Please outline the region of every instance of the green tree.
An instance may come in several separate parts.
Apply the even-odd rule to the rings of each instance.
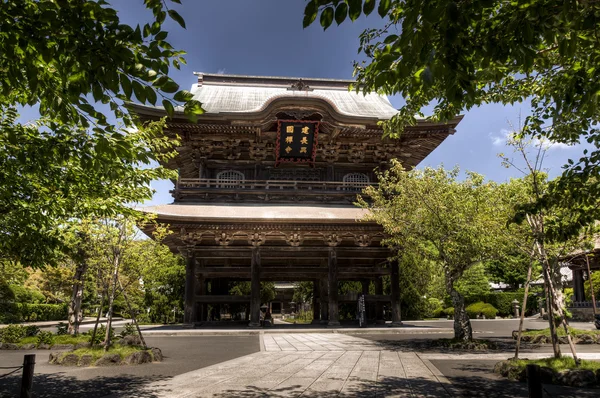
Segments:
[[[463,181],[457,181],[459,170],[446,171],[443,168],[405,171],[398,161],[392,161],[391,169],[379,175],[379,187],[368,187],[365,192],[373,202],[369,203],[361,199],[360,204],[370,210],[367,219],[378,222],[390,237],[383,242],[391,247],[397,249],[400,257],[405,250],[409,252],[419,252],[442,267],[446,291],[451,298],[455,309],[454,318],[454,333],[456,339],[472,339],[472,329],[465,308],[464,296],[457,290],[457,283],[468,269],[478,263],[497,257],[497,237],[504,224],[501,215],[504,210],[494,183],[485,183],[483,176],[473,173],[468,173]],[[423,250],[424,243],[429,245],[436,250]]]
[[[107,217],[134,212],[124,204],[151,198],[150,180],[173,177],[173,173],[152,165],[168,160],[172,143],[162,136],[162,125],[139,126],[125,105],[133,101],[155,105],[159,99],[169,115],[174,115],[174,105],[183,104],[182,111],[192,119],[203,110],[188,91],[182,90],[168,75],[171,67],[179,68],[184,52],[175,50],[166,40],[168,33],[161,29],[167,16],[185,27],[182,17],[170,6],[181,1],[144,0],[144,4],[154,18],[147,25],[134,27],[121,23],[117,12],[104,0],[5,0],[0,8],[0,106],[0,250],[0,258],[18,261],[25,266],[41,267],[56,263],[61,252],[67,250],[63,230],[70,221],[92,217]],[[41,116],[40,121],[24,125],[18,121],[17,106],[35,106]]]
[[[507,252],[502,258],[486,262],[485,267],[486,273],[491,281],[497,283],[503,283],[509,286],[512,291],[517,289],[526,282],[527,272],[531,258],[526,254],[520,251],[514,249]]]
[[[489,280],[486,274],[485,266],[481,263],[477,263],[465,271],[460,279],[456,282],[456,290],[465,297],[466,301],[472,303],[476,301],[481,301],[490,291]]]
[[[548,146],[544,141],[523,139],[519,133],[514,133],[509,137],[508,144],[512,146],[517,159],[501,154],[505,167],[512,167],[522,172],[524,177],[520,179],[514,179],[504,186],[515,194],[513,199],[516,205],[512,221],[525,226],[521,230],[522,241],[533,245],[528,251],[531,263],[541,264],[554,356],[558,358],[561,354],[558,338],[557,328],[563,327],[573,355],[576,359],[575,347],[570,336],[566,317],[564,297],[562,287],[561,262],[572,253],[586,248],[590,241],[593,230],[591,226],[584,227],[576,207],[566,201],[549,201],[543,206],[538,206],[552,186],[543,170],[543,161]]]
[[[585,152],[578,162],[570,162],[562,177],[552,183],[543,198],[536,202],[537,207],[549,205],[549,201],[569,201],[582,226],[600,217],[600,182],[594,177],[600,174],[600,103],[600,48],[597,28],[600,23],[600,3],[593,1],[531,0],[527,2],[513,1],[487,1],[463,2],[452,0],[411,1],[399,0],[309,0],[305,8],[303,26],[307,27],[318,18],[325,30],[335,21],[339,24],[348,18],[354,22],[361,14],[369,15],[376,9],[383,22],[380,28],[366,30],[361,34],[359,51],[367,57],[367,63],[355,63],[356,89],[368,92],[374,91],[402,95],[407,102],[385,127],[386,135],[397,136],[421,114],[424,107],[434,104],[432,119],[441,121],[450,119],[460,112],[487,103],[512,104],[525,101],[531,105],[532,113],[525,121],[522,133],[534,137],[545,137],[552,141],[570,144],[585,140],[596,148],[590,152]]]

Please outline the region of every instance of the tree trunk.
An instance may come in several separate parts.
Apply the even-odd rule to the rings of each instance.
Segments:
[[[107,291],[105,290],[107,289],[103,289],[102,292],[101,300],[99,310],[96,319],[91,339],[91,345],[93,346],[97,332],[98,324],[99,324],[99,320],[101,316],[104,303]]]
[[[82,320],[82,315],[81,310],[84,288],[84,280],[88,265],[87,259],[82,249],[79,249],[77,257],[78,262],[75,273],[72,295],[68,308],[68,333],[76,336],[79,332],[79,327]]]
[[[520,347],[521,337],[526,308],[527,303],[528,293],[530,283],[533,264],[533,261],[530,261],[528,269],[527,278],[525,286],[524,297],[522,307],[517,339],[514,359],[518,359]]]
[[[104,349],[106,352],[110,348],[111,342],[111,336],[110,332],[112,324],[113,310],[113,304],[117,289],[118,274],[119,260],[119,254],[115,251],[114,264],[113,279],[112,284],[112,288],[111,292],[109,296],[108,317],[107,322],[105,339],[104,343],[105,345]]]
[[[554,355],[555,358],[560,358],[561,354],[556,327],[563,326],[574,360],[578,362],[576,350],[569,332],[568,325],[563,307],[564,302],[563,298],[561,280],[560,265],[556,259],[550,262],[544,244],[543,240],[538,238],[542,233],[541,222],[534,217],[528,216],[528,221],[534,231],[539,231],[534,241],[543,270],[544,280],[548,311],[549,323]]]
[[[119,280],[119,285],[121,289],[124,298],[129,310],[131,318],[135,325],[144,349],[147,349],[147,346],[136,318],[135,313],[132,308],[124,288],[120,281]]]
[[[454,287],[454,279],[447,276],[446,279],[446,288],[451,297],[454,308],[454,338],[458,340],[472,340],[472,327],[465,307],[464,298]]]

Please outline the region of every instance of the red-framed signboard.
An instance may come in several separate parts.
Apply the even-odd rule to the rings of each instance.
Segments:
[[[284,120],[278,120],[276,150],[276,166],[283,162],[306,163],[314,165],[317,151],[318,135],[320,122],[316,121]]]

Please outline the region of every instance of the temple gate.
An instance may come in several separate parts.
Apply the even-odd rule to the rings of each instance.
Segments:
[[[392,158],[397,158],[408,168],[415,166],[453,132],[461,116],[444,125],[423,120],[405,130],[398,140],[382,139],[382,127],[377,123],[391,118],[397,112],[385,97],[374,93],[365,95],[347,91],[352,81],[340,80],[198,74],[198,82],[190,90],[206,111],[196,123],[191,123],[181,111],[168,121],[167,134],[182,139],[177,156],[164,166],[180,171],[172,193],[175,203],[145,208],[174,231],[164,242],[174,251],[180,252],[186,257],[185,323],[200,325],[209,318],[207,306],[250,304],[249,326],[258,326],[260,314],[260,281],[312,281],[314,285],[313,311],[315,320],[333,326],[339,325],[339,303],[356,302],[356,295],[338,295],[338,281],[362,281],[363,293],[368,293],[369,282],[374,281],[375,294],[367,294],[364,301],[376,304],[376,320],[383,322],[383,304],[390,307],[393,324],[401,322],[398,263],[388,261],[390,250],[382,246],[383,230],[378,224],[359,221],[365,212],[352,204],[365,186],[376,183],[375,170],[385,170]],[[130,105],[142,120],[155,120],[167,115],[161,107]],[[224,281],[251,281],[251,295],[229,295]],[[391,277],[391,291],[384,295],[382,277]]]

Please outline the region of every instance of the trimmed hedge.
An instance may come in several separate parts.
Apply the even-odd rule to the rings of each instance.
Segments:
[[[484,315],[486,319],[494,319],[499,311],[490,304],[481,302],[477,302],[479,303],[474,303],[466,307],[466,311],[470,319],[476,319],[479,314]]]
[[[8,311],[0,316],[0,321],[7,323],[43,321],[48,321],[63,320],[67,319],[68,313],[67,304],[35,304],[11,303],[4,306]]]
[[[68,316],[68,304],[21,304],[21,314],[25,321],[46,321],[65,320]]]
[[[522,305],[524,294],[523,292],[504,292],[500,293],[491,293],[487,295],[483,301],[492,305],[498,310],[498,315],[505,316],[513,315],[514,313],[512,302],[516,299],[521,307]],[[531,294],[528,295],[526,314],[531,314],[535,312],[537,308],[537,297]]]

